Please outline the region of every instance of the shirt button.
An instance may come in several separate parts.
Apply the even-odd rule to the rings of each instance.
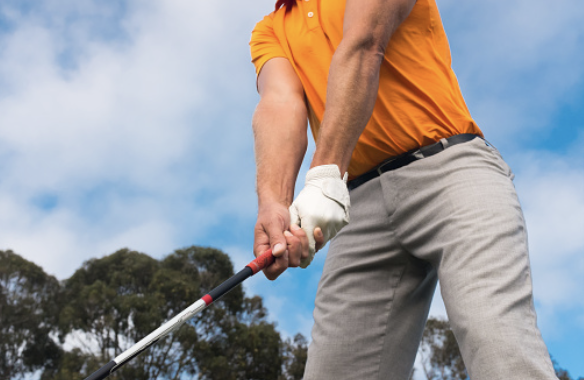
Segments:
[[[313,12],[308,12],[308,14],[307,14],[309,18],[311,18],[315,15],[314,14]]]

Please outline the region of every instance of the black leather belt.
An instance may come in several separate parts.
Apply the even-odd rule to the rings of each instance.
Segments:
[[[397,169],[418,160],[429,157],[442,151],[451,146],[467,142],[481,136],[474,134],[460,134],[440,140],[436,143],[412,150],[384,161],[374,169],[348,182],[347,186],[349,190],[352,190],[372,179],[375,178],[388,171]]]

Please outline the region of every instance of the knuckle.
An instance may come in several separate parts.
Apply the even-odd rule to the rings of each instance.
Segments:
[[[270,234],[269,238],[271,242],[280,242],[284,240],[285,241],[283,234]]]
[[[299,239],[296,237],[291,237],[289,241],[288,242],[290,249],[293,252],[297,250],[300,244],[300,239]]]
[[[306,237],[306,233],[303,229],[299,229],[294,231],[294,234],[299,237]]]
[[[272,281],[276,279],[279,275],[279,274],[283,272],[275,270],[273,269],[275,268],[270,268],[270,270],[266,270],[264,271],[265,275],[268,279]]]

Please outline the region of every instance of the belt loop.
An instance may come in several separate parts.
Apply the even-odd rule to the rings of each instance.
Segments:
[[[486,145],[490,146],[496,150],[498,151],[498,150],[494,145],[484,138],[482,138],[483,140],[486,144]]]
[[[450,144],[449,143],[448,139],[444,138],[440,139],[440,141],[441,145],[442,143],[443,149],[447,149]]]
[[[412,153],[412,154],[416,159],[420,160],[424,158],[425,158],[425,156],[423,152],[419,149],[418,150]]]

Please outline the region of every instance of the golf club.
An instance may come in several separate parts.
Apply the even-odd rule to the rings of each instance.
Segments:
[[[160,339],[180,327],[195,315],[202,311],[208,306],[248,278],[270,265],[275,261],[271,249],[265,252],[249,263],[243,269],[227,280],[222,283],[200,299],[192,304],[187,308],[170,320],[165,323],[111,361],[89,376],[84,380],[100,380],[106,378],[130,360],[154,344]]]

